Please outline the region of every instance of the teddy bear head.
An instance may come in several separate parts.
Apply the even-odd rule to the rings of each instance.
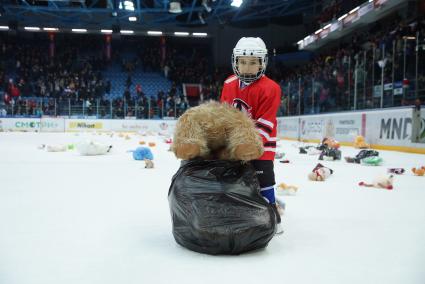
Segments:
[[[324,181],[325,179],[325,174],[323,170],[322,169],[318,169],[311,172],[310,172],[308,176],[309,180],[314,181]]]
[[[412,171],[415,175],[420,176],[424,176],[425,174],[425,167],[420,167],[422,168],[412,168]]]

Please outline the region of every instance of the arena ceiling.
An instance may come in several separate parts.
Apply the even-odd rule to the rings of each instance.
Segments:
[[[4,25],[29,26],[52,26],[62,28],[110,28],[116,26],[135,29],[172,26],[197,27],[219,25],[234,25],[247,28],[258,27],[271,22],[284,25],[301,24],[307,15],[313,16],[320,9],[319,0],[244,0],[240,7],[231,6],[234,0],[182,0],[176,1],[168,0],[42,0],[2,0],[0,6],[0,24]],[[180,2],[181,12],[177,13],[170,13],[170,2]]]

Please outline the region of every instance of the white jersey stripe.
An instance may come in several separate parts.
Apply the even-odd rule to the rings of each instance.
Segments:
[[[270,186],[268,187],[260,188],[260,191],[264,191],[272,189],[274,189],[274,186]]]
[[[270,137],[268,133],[263,130],[259,128],[257,128],[257,129],[261,135],[265,137],[267,141],[277,141],[277,138],[275,137]]]
[[[224,81],[226,82],[223,82],[227,84],[237,79],[239,77],[235,76],[233,76],[231,77]]]
[[[262,118],[259,118],[257,121],[270,127],[271,128],[275,127],[273,126],[275,125],[271,122]]]
[[[264,147],[264,151],[267,152],[276,152],[276,148],[268,147]]]

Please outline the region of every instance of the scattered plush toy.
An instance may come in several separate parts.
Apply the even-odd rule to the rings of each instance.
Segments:
[[[154,142],[149,142],[148,145],[150,147],[155,147],[156,145],[156,143]]]
[[[302,154],[317,155],[321,153],[322,151],[315,146],[309,145],[305,146],[299,147],[299,153]]]
[[[154,168],[154,164],[152,160],[148,159],[144,159],[145,164],[145,168],[152,169],[150,168]]]
[[[172,144],[172,138],[167,138],[163,141],[167,144]]]
[[[141,140],[140,142],[139,140],[139,145],[145,145],[147,143],[145,141]]]
[[[323,151],[315,147],[311,147],[307,149],[307,154],[310,155],[320,155],[322,152]]]
[[[419,176],[424,176],[425,174],[425,166],[423,166],[419,168],[412,168],[412,173],[413,171],[414,175]]]
[[[67,147],[68,150],[74,150],[75,149],[75,145],[71,143],[72,144],[68,144]]]
[[[275,159],[282,159],[285,155],[285,153],[281,152],[276,152],[275,157]]]
[[[378,177],[374,179],[373,183],[367,184],[369,183],[361,182],[359,184],[359,186],[372,187],[385,189],[390,190],[394,189],[393,188],[393,175],[388,175],[390,176],[378,176]]]
[[[323,145],[327,145],[328,148],[332,148],[337,149],[340,147],[340,143],[336,140],[333,138],[329,137],[325,137],[325,139],[324,137],[321,144]]]
[[[321,153],[319,157],[319,160],[333,161],[337,160],[341,160],[341,152],[339,149],[333,148],[325,148]]]
[[[318,163],[311,173],[309,173],[308,178],[313,181],[324,181],[333,174],[333,170],[322,165],[323,164]]]
[[[298,187],[293,185],[288,185],[284,183],[280,183],[277,187],[277,194],[282,195],[296,195],[297,191],[298,191]]]
[[[129,134],[125,135],[124,139],[125,137],[125,140],[130,140],[132,138],[128,135]]]
[[[361,163],[362,165],[371,166],[378,166],[382,165],[383,161],[383,159],[381,157],[377,156],[370,156],[372,157],[368,157],[361,159]]]
[[[359,135],[357,136],[356,137],[354,143],[354,147],[358,149],[367,149],[371,146],[365,142],[365,138],[363,136]]]
[[[349,163],[360,163],[361,160],[368,157],[379,156],[379,152],[378,152],[374,150],[362,150],[354,157],[345,157],[345,160]]]
[[[405,171],[405,169],[403,168],[390,168],[386,171],[389,173],[391,173],[399,175],[403,174]]]
[[[125,134],[121,132],[118,134],[118,137],[122,138],[125,137]]]
[[[108,153],[109,153],[112,148],[112,145],[108,145],[99,143],[94,141],[85,141],[87,142],[78,143],[76,146],[77,150],[81,155],[85,156],[89,156],[104,155]]]
[[[46,148],[47,152],[65,152],[67,149],[66,145],[47,145]]]
[[[134,160],[153,160],[154,158],[153,154],[150,148],[146,147],[139,147],[132,151],[127,151],[132,153]]]
[[[241,160],[247,161],[259,158],[263,153],[263,143],[253,121],[243,112],[227,104],[222,104],[212,101],[189,109],[179,118],[176,124],[175,129],[172,147],[173,151],[177,158],[185,160],[192,159],[198,157],[206,159]]]

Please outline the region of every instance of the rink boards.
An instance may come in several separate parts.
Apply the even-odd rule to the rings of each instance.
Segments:
[[[0,118],[0,129],[7,131],[49,132],[106,132],[110,131],[125,132],[151,132],[156,133],[171,134],[173,133],[176,121],[174,120],[147,120],[125,119],[119,119],[115,120],[109,119],[75,119],[61,118],[43,117],[41,118]]]
[[[324,137],[333,137],[345,145],[351,145],[357,135],[363,135],[368,143],[374,148],[417,153],[425,153],[425,144],[411,142],[412,124],[412,108],[399,108],[393,109],[314,115],[309,115],[278,118],[278,136],[283,139],[298,140],[317,143]],[[102,119],[79,119],[43,117],[44,118],[0,118],[0,130],[9,131],[56,132],[105,132],[109,131],[128,132],[159,132],[165,135],[172,135],[177,121],[171,120]],[[425,109],[421,113],[422,121],[420,135],[425,143]]]
[[[416,153],[425,153],[425,143],[414,143],[411,142],[412,125],[412,108],[399,108],[380,110],[351,112],[330,114],[297,116],[291,117],[282,117],[278,118],[278,134],[280,138],[295,140],[300,140],[308,142],[318,142],[324,137],[333,137],[344,145],[348,146],[352,145],[356,136],[360,135],[364,136],[367,143],[371,144],[372,147],[378,149],[395,150]],[[421,113],[422,120],[420,134],[423,142],[425,142],[425,110],[422,108]]]

